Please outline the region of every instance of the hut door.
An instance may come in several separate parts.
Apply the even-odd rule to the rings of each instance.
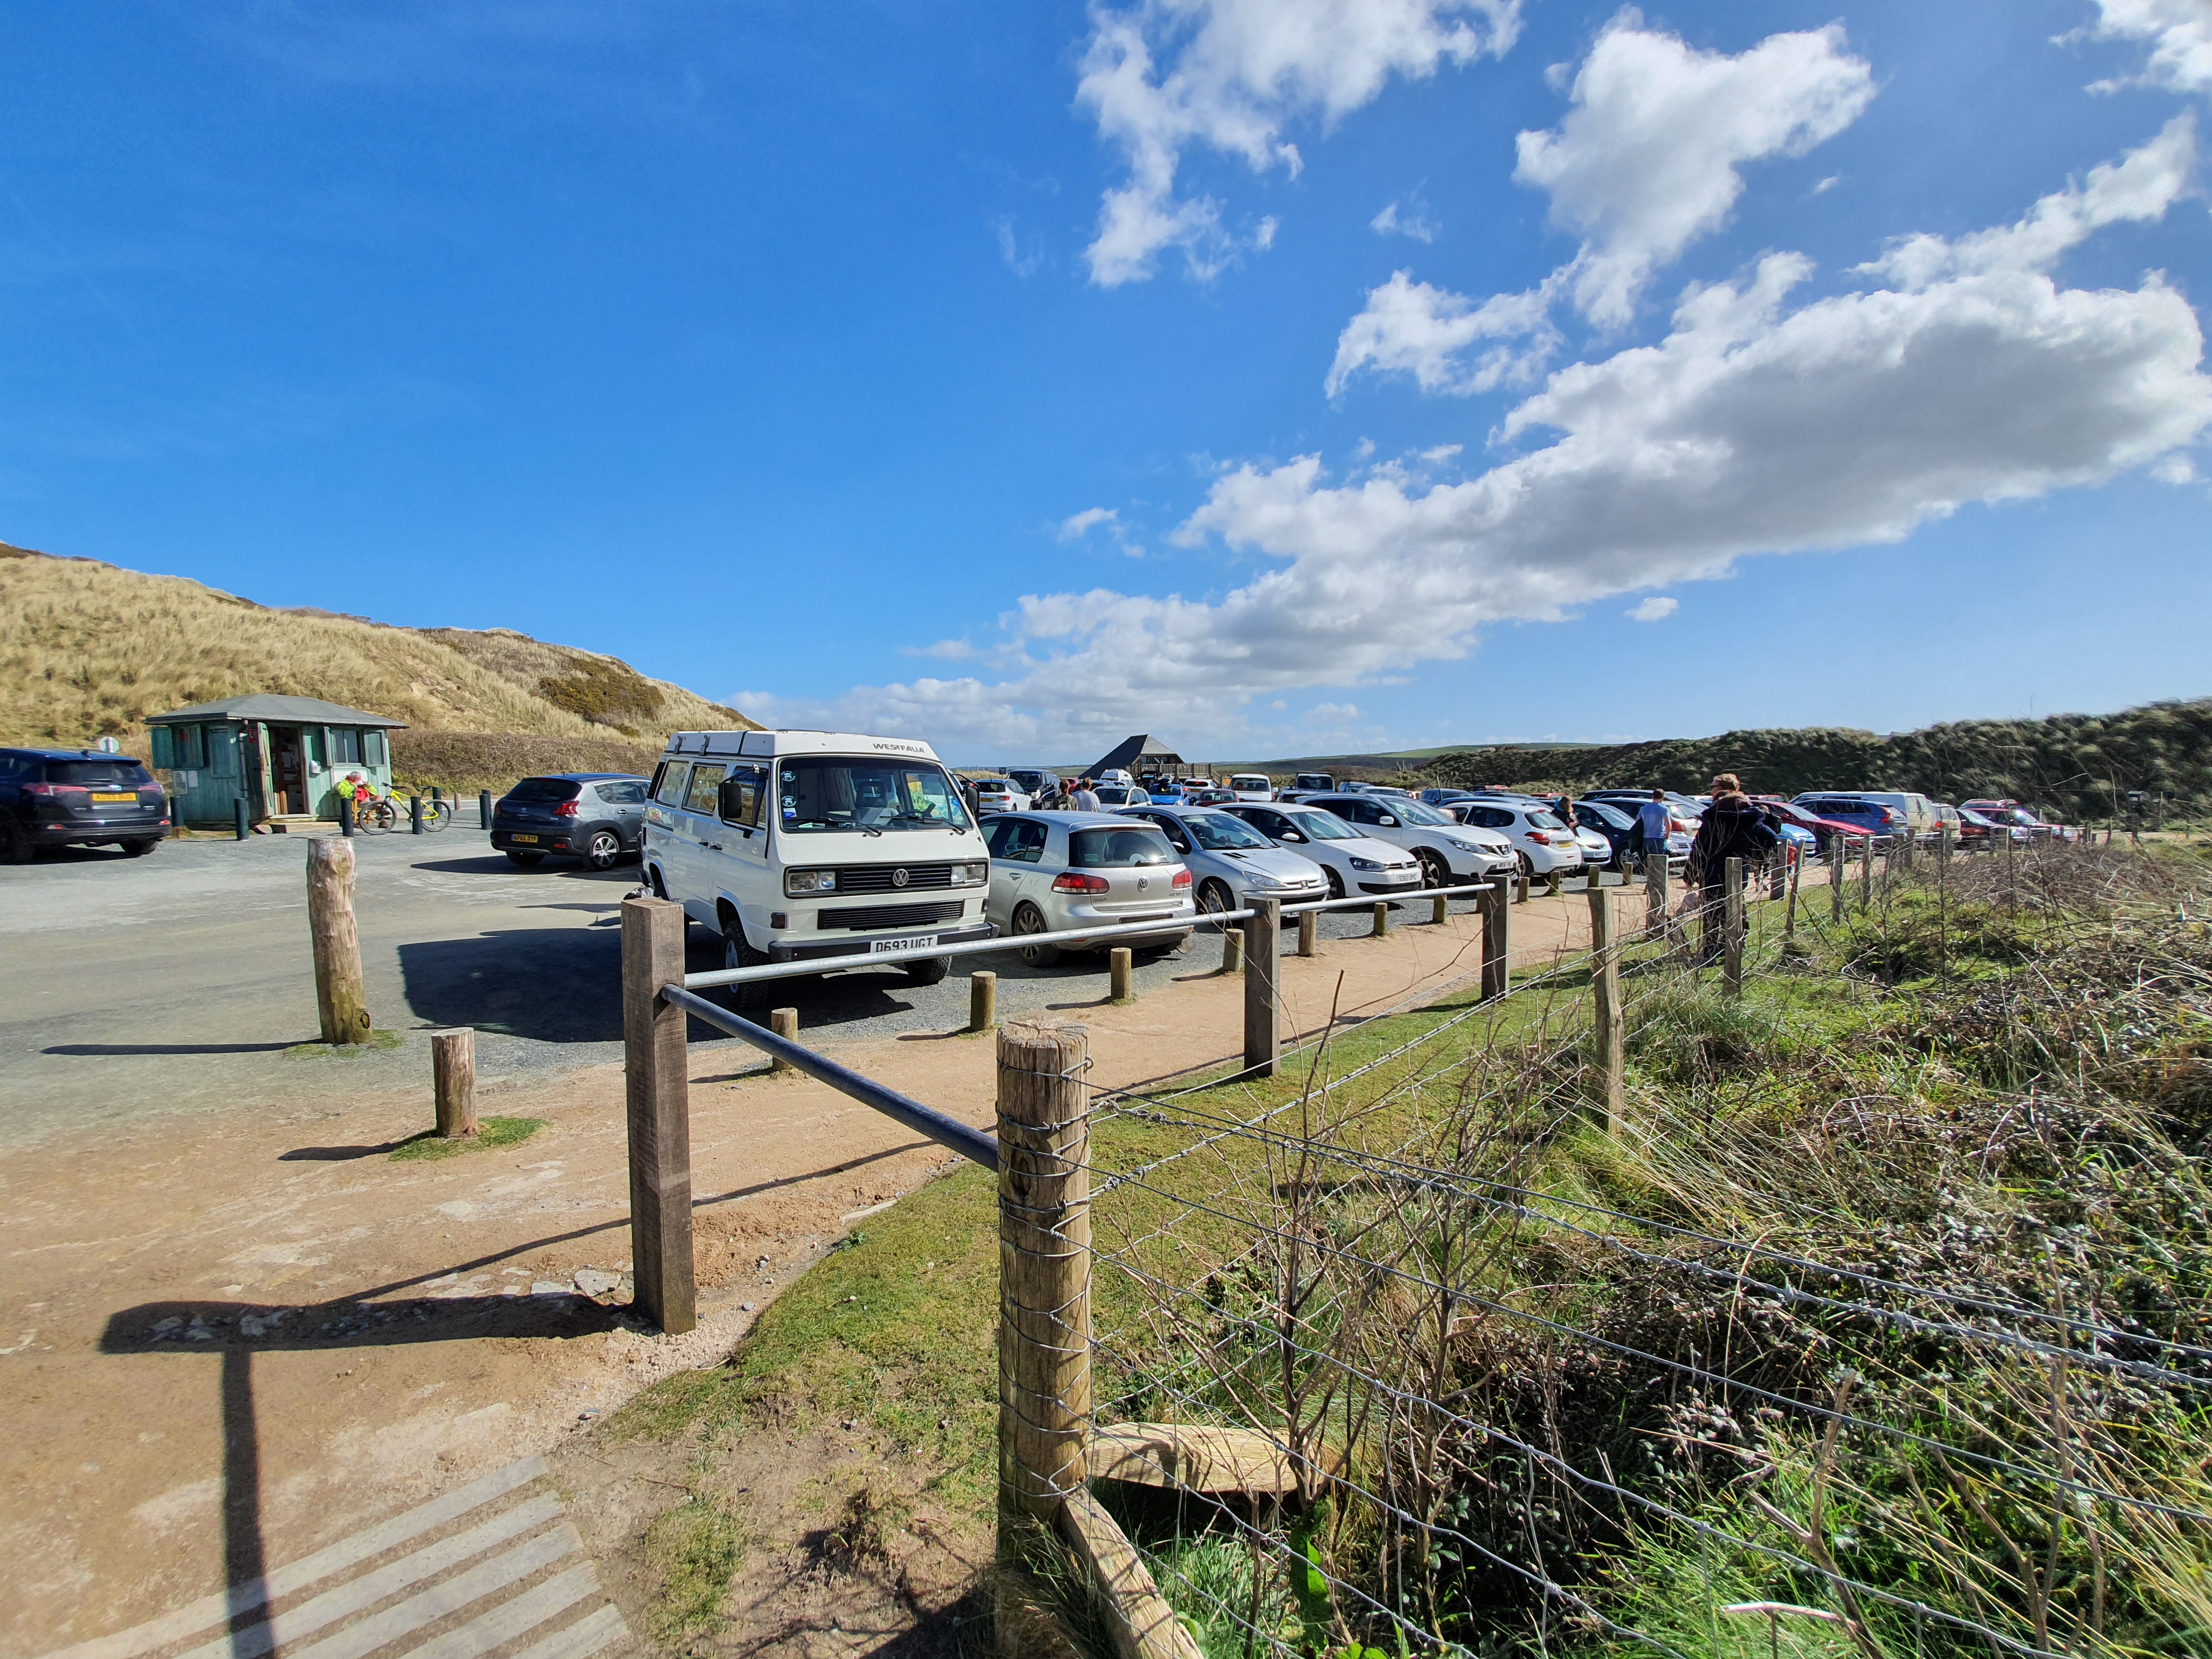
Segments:
[[[304,814],[307,811],[301,729],[296,727],[278,726],[270,728],[276,787],[275,791],[280,811],[289,815]]]

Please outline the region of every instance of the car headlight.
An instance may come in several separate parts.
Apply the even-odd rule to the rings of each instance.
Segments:
[[[1462,851],[1472,853],[1479,850],[1474,843],[1455,837],[1447,836],[1443,837],[1453,846]]]
[[[953,863],[951,866],[951,885],[956,887],[968,887],[985,884],[988,878],[989,866],[987,860]]]
[[[787,870],[784,878],[784,890],[787,896],[793,897],[834,891],[836,885],[836,872],[832,870]]]
[[[1352,854],[1348,860],[1355,870],[1368,872],[1378,872],[1386,867],[1382,862]]]

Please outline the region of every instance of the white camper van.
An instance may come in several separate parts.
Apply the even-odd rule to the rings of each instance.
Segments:
[[[684,732],[672,736],[652,781],[641,852],[646,879],[656,894],[682,904],[689,918],[720,933],[731,968],[972,941],[993,935],[984,909],[990,875],[988,852],[954,781],[927,744],[908,739],[806,731]],[[900,964],[913,981],[935,984],[949,972],[950,958],[934,957]],[[765,986],[731,987],[738,1007],[764,1000]]]

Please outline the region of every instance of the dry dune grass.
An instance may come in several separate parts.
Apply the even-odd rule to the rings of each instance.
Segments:
[[[573,740],[580,754],[630,738],[658,750],[659,735],[673,729],[751,726],[744,717],[667,683],[647,679],[615,659],[542,643],[508,631],[410,630],[322,612],[272,610],[184,579],[143,574],[96,562],[57,558],[0,544],[0,743],[81,744],[112,734],[134,752],[145,753],[147,715],[240,693],[268,692],[317,697],[404,720],[417,733],[472,734],[477,747],[448,745],[454,765],[465,752],[498,753],[484,737]],[[557,763],[564,745],[546,740],[527,745],[540,767]]]

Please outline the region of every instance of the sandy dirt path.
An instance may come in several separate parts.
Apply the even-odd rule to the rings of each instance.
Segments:
[[[612,1296],[577,1293],[580,1270],[619,1274],[629,1265],[620,1067],[511,1080],[479,1100],[483,1114],[537,1116],[548,1126],[520,1146],[396,1163],[386,1153],[429,1121],[428,1091],[347,1099],[333,1062],[283,1098],[26,1150],[0,1171],[0,1372],[12,1413],[0,1460],[7,1500],[0,1543],[14,1569],[0,1584],[0,1650],[33,1656],[134,1625],[526,1454],[552,1448],[660,1374],[719,1359],[784,1285],[866,1212],[924,1182],[948,1154],[808,1079],[768,1077],[749,1048],[726,1042],[694,1045],[691,1093],[701,1328],[673,1340],[642,1329]],[[1097,1085],[1121,1087],[1229,1056],[1240,1046],[1242,981],[1214,973],[1218,944],[1201,939],[1171,988],[1122,1008],[1071,1000],[1054,1011],[1091,1028]],[[1479,927],[1471,915],[1284,959],[1290,1029],[1325,1024],[1333,998],[1351,1016],[1419,998],[1474,969]],[[989,1122],[994,1085],[990,1043],[951,1032],[825,1043],[841,1060],[974,1124]],[[1587,939],[1585,902],[1571,894],[1513,909],[1516,963],[1538,963]]]

